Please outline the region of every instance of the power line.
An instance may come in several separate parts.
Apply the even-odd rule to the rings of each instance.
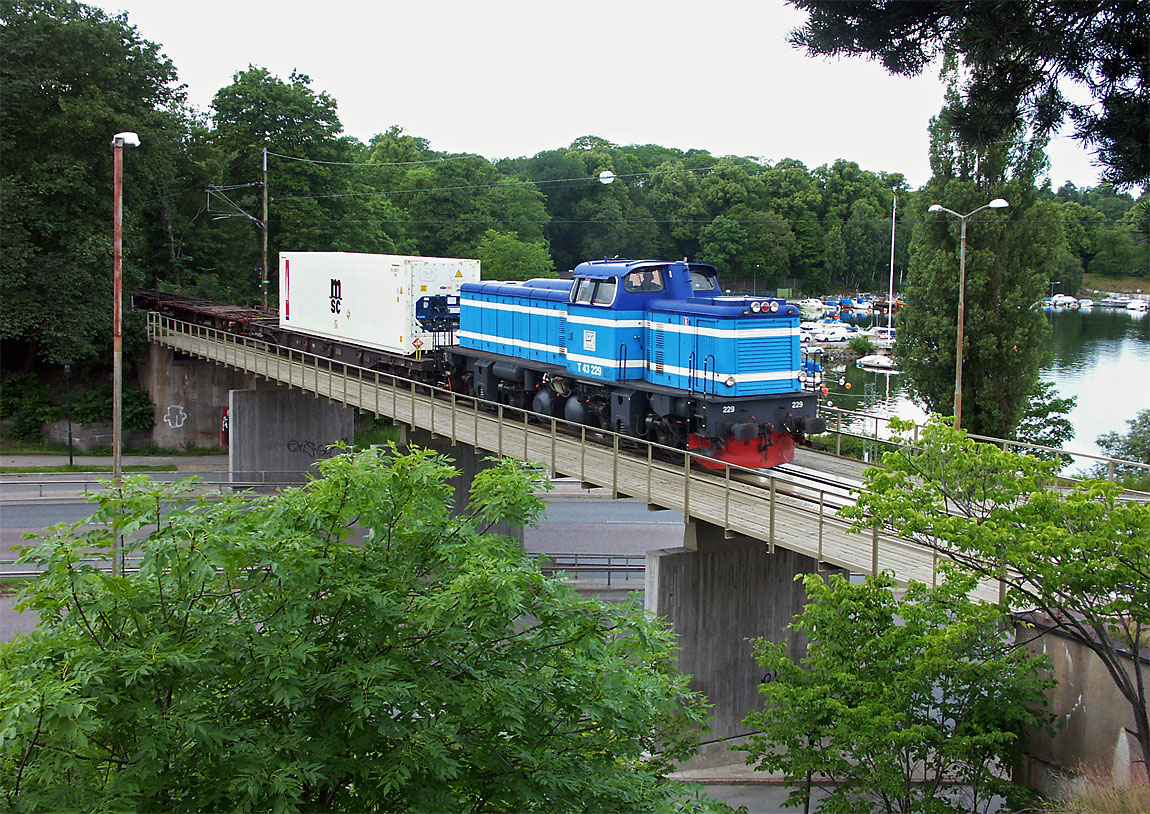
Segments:
[[[276,153],[269,150],[268,155],[288,160],[321,165],[361,167],[366,168],[407,166],[439,163],[463,160],[471,158],[484,158],[474,154],[467,154],[456,156],[424,160],[399,162],[343,162],[319,160]]]
[[[512,181],[498,183],[381,191],[353,193],[338,193],[292,196],[271,199],[276,201],[332,199],[354,197],[368,197],[450,191],[463,191],[485,189],[551,185],[565,183],[601,183],[597,177],[582,176],[573,178],[542,180]],[[755,164],[740,164],[738,165],[715,165],[706,167],[619,174],[614,175],[616,179],[647,178],[657,176],[739,168],[744,169],[752,168],[767,172],[770,168]]]

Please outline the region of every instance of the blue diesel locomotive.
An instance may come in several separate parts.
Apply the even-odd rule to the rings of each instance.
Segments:
[[[474,396],[673,447],[698,450],[698,461],[716,468],[726,463],[755,468],[775,466],[793,460],[795,440],[825,431],[825,420],[818,416],[817,396],[801,387],[799,309],[782,300],[722,295],[714,267],[698,263],[615,259],[579,264],[572,280],[539,279],[522,282],[465,283],[460,290],[458,344],[445,348],[452,386]]]

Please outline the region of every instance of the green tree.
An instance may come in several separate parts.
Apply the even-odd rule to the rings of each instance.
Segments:
[[[1013,438],[1046,357],[1049,326],[1042,313],[1032,306],[1046,294],[1046,267],[1063,242],[1054,202],[1039,200],[1033,181],[1046,160],[1040,145],[998,144],[980,152],[959,146],[942,118],[932,126],[932,177],[919,200],[937,203],[957,213],[971,213],[999,196],[1010,202],[1009,210],[984,210],[967,221],[965,261],[962,426],[977,434]],[[912,240],[910,270],[904,287],[909,305],[902,311],[898,351],[912,394],[935,414],[953,414],[954,382],[962,227],[958,218],[940,212],[928,215]]]
[[[525,280],[533,278],[555,276],[551,258],[545,242],[527,243],[519,239],[516,235],[488,229],[481,240],[476,253],[481,262],[483,278],[493,280]]]
[[[731,210],[730,217],[740,223],[747,235],[745,252],[731,268],[743,278],[753,273],[759,290],[774,290],[790,269],[790,257],[796,246],[795,236],[783,217],[772,210],[754,210],[749,207],[739,206]]]
[[[1074,437],[1075,431],[1067,415],[1075,406],[1078,397],[1059,398],[1052,382],[1039,381],[1031,394],[1025,411],[1016,433],[1016,439],[1028,443],[1060,449],[1068,441]],[[1073,460],[1068,456],[1036,450],[1030,453],[1046,459],[1056,458],[1064,464],[1068,464]]]
[[[474,478],[468,517],[452,517],[449,480],[457,471],[428,450],[394,457],[374,450],[326,459],[319,481],[263,499],[193,497],[191,488],[131,480],[122,495],[105,492],[92,522],[59,527],[31,544],[22,559],[42,565],[46,573],[22,593],[21,606],[42,616],[43,629],[0,646],[0,794],[10,810],[669,811],[684,790],[667,772],[694,748],[685,731],[700,724],[704,705],[675,670],[671,633],[636,607],[610,605],[580,597],[560,581],[546,578],[513,540],[483,533],[493,522],[534,523],[544,508],[534,492],[545,480],[507,460]],[[115,577],[84,563],[108,555],[121,535],[138,534],[139,574]]]
[[[819,182],[822,194],[821,211],[827,222],[845,223],[852,213],[852,209],[857,203],[864,202],[876,211],[890,211],[890,194],[884,188],[879,176],[872,172],[864,170],[855,162],[838,159],[832,165],[819,167],[814,173]]]
[[[1146,274],[1146,255],[1145,246],[1138,246],[1129,231],[1121,227],[1099,229],[1096,241],[1096,252],[1088,267],[1091,274],[1110,277],[1138,276]]]
[[[828,226],[825,234],[823,255],[825,270],[828,280],[840,281],[846,278],[849,271],[849,260],[843,235],[843,230],[840,224],[835,223]]]
[[[226,193],[235,207],[219,199],[213,203],[214,210],[225,214],[248,213],[217,225],[230,249],[227,258],[220,261],[220,272],[228,284],[231,301],[252,300],[257,296],[261,255],[261,188],[263,149],[269,150],[269,210],[268,225],[270,290],[274,292],[278,279],[276,258],[280,250],[394,252],[401,232],[394,224],[403,220],[387,197],[378,195],[362,175],[360,145],[341,134],[336,101],[328,93],[312,91],[310,77],[294,71],[286,82],[265,69],[251,66],[235,74],[231,84],[219,90],[213,98],[213,140],[223,163],[221,183],[231,189]]]
[[[1,0],[0,11],[0,127],[0,240],[5,250],[0,282],[0,339],[22,343],[28,369],[36,358],[51,362],[92,360],[111,348],[112,136],[119,131],[138,131],[142,146],[125,152],[124,217],[125,291],[141,280],[137,259],[141,202],[154,195],[149,183],[140,183],[160,155],[184,95],[176,85],[176,71],[155,43],[144,40],[122,15],[113,17],[98,9],[65,0]]]
[[[847,263],[846,272],[843,282],[851,289],[875,289],[881,276],[885,280],[889,275],[890,241],[889,219],[884,219],[869,202],[859,199],[851,205],[850,214],[842,227],[842,236]]]
[[[1079,258],[1063,247],[1046,262],[1043,267],[1043,272],[1048,284],[1048,292],[1052,290],[1074,295],[1080,291],[1084,280],[1084,268]]]
[[[1062,222],[1068,250],[1080,259],[1084,268],[1096,253],[1096,241],[1099,229],[1105,225],[1105,215],[1093,207],[1070,201],[1059,206],[1057,211]]]
[[[952,576],[933,589],[912,581],[901,599],[894,595],[895,580],[886,573],[856,585],[840,575],[803,577],[809,602],[790,627],[811,638],[802,660],[793,662],[785,644],[759,640],[754,655],[771,679],[758,687],[765,700],[764,709],[748,714],[745,725],[758,731],[747,749],[760,770],[781,771],[791,791],[786,804],[810,810],[812,788],[822,788],[818,811],[988,811],[997,794],[1017,804],[1023,797],[1021,790],[999,776],[998,766],[1009,766],[1022,750],[1025,727],[1047,724],[1043,692],[1055,683],[1039,676],[1046,659],[1029,657],[1011,646],[998,609],[966,598],[975,580]]]
[[[1150,408],[1137,413],[1135,417],[1127,421],[1128,431],[1124,434],[1117,432],[1105,433],[1096,439],[1098,445],[1107,456],[1126,461],[1150,465]],[[1115,464],[1113,473],[1119,477],[1129,481],[1131,486],[1145,488],[1150,479],[1150,470],[1145,468]],[[1094,477],[1105,478],[1111,474],[1109,464],[1099,464],[1094,473]]]
[[[844,3],[837,0],[788,0],[810,16],[790,37],[791,42],[818,56],[864,56],[880,61],[891,74],[917,76],[941,55],[960,55],[966,68],[959,101],[947,113],[965,145],[986,146],[1023,128],[1050,135],[1067,116],[1076,124],[1076,138],[1096,150],[1109,180],[1119,185],[1146,184],[1150,176],[1150,88],[1147,47],[1150,37],[1150,7],[1138,0],[1091,0],[1087,2],[1053,3],[1039,0],[999,3],[965,0],[943,3],[893,3],[877,0]],[[1070,83],[1086,88],[1093,101],[1080,103],[1072,101],[1065,92]]]
[[[763,194],[771,209],[783,217],[794,235],[796,244],[791,256],[790,275],[803,279],[808,293],[825,294],[829,283],[821,281],[825,275],[823,265],[824,237],[819,214],[822,207],[822,197],[816,178],[801,162],[793,159],[784,159],[762,173]]]
[[[904,434],[901,448],[883,455],[883,468],[869,468],[856,506],[842,510],[861,530],[879,522],[896,535],[939,552],[969,573],[1005,586],[1005,612],[1030,613],[1095,653],[1131,710],[1144,768],[1150,765],[1150,729],[1147,649],[1150,644],[1150,504],[1120,500],[1121,486],[1103,481],[1083,481],[1066,490],[1049,488],[1060,464],[978,443],[938,420],[922,430],[912,444]],[[911,423],[892,421],[893,429],[909,434],[914,428]]]
[[[746,228],[740,222],[725,216],[719,216],[701,230],[698,260],[715,266],[720,269],[730,272],[736,271],[742,257],[746,255],[749,238]]]

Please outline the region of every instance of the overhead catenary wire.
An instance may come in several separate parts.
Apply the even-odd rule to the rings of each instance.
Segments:
[[[335,193],[273,197],[273,201],[310,200],[416,194],[432,192],[463,191],[486,189],[552,185],[565,183],[600,184],[599,178],[595,176],[581,176],[571,178],[536,180],[507,181],[496,183],[380,191],[345,193]],[[631,173],[615,174],[616,179],[627,179],[740,168],[766,171],[772,168],[760,164],[751,163],[747,164],[730,164],[693,168],[679,168],[671,170],[659,170]]]

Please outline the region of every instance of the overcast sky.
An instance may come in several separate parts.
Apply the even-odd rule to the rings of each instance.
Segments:
[[[334,0],[330,2],[239,0],[87,0],[111,12],[125,11],[143,38],[159,43],[173,62],[193,104],[208,110],[213,94],[250,63],[286,80],[293,68],[312,77],[312,88],[335,97],[345,132],[364,141],[395,124],[441,151],[478,153],[490,159],[524,156],[566,146],[582,135],[596,135],[621,145],[648,143],[767,159],[797,158],[812,168],[844,157],[871,171],[902,172],[916,188],[929,180],[927,125],[941,107],[942,89],[935,71],[914,79],[892,78],[878,65],[860,59],[836,61],[809,58],[786,44],[786,36],[804,17],[780,0],[711,0],[707,4],[677,0],[583,0],[572,4],[535,0]],[[1050,143],[1051,178],[1056,188],[1069,179],[1080,187],[1098,184],[1098,171],[1077,143],[1063,136]]]

